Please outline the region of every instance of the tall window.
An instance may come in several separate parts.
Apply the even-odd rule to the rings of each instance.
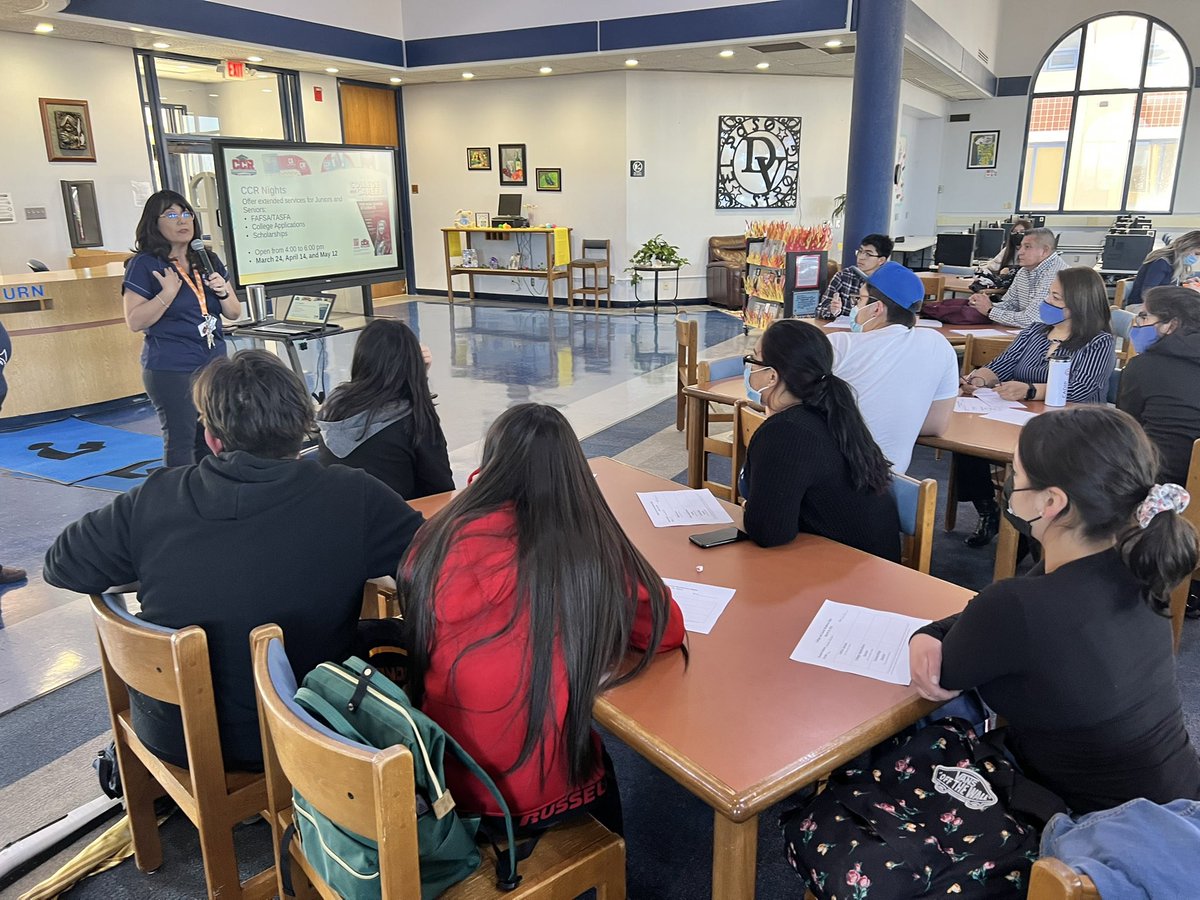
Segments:
[[[1163,24],[1143,16],[1123,14],[1101,17],[1085,23],[1061,40],[1046,56],[1033,84],[1018,206],[1020,210],[1074,213],[1140,212],[1171,213],[1193,69],[1189,57],[1178,37]]]

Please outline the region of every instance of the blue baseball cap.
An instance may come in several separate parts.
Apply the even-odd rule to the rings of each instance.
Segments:
[[[899,306],[909,310],[924,299],[925,293],[924,286],[916,274],[904,265],[894,261],[888,261],[866,278],[866,282],[878,290]]]

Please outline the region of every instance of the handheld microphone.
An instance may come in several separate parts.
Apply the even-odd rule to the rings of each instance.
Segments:
[[[190,247],[197,255],[206,276],[211,277],[215,271],[202,239],[197,238],[190,243]]]

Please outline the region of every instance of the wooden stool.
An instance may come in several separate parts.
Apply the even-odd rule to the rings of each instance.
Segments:
[[[588,295],[594,297],[596,309],[600,309],[600,298],[602,294],[611,310],[610,277],[610,260],[611,240],[586,240],[582,240],[582,256],[570,262],[568,268],[568,307],[572,307],[576,294],[582,295],[585,307]],[[575,279],[576,271],[580,272],[581,280],[580,286],[576,288]],[[589,256],[589,251],[604,253],[602,257],[597,255]],[[592,271],[592,282],[589,286],[587,274]],[[600,269],[604,269],[602,282]]]

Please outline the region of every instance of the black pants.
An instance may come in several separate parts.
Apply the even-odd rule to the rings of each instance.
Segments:
[[[955,474],[955,489],[956,499],[960,502],[972,502],[977,504],[991,502],[995,503],[995,490],[992,479],[991,469],[992,463],[987,459],[969,455],[954,453],[952,462]]]
[[[194,373],[143,369],[143,384],[159,418],[164,440],[164,465],[169,467],[190,465],[211,454],[203,438],[203,430],[198,423],[198,415],[192,400],[191,388]]]

